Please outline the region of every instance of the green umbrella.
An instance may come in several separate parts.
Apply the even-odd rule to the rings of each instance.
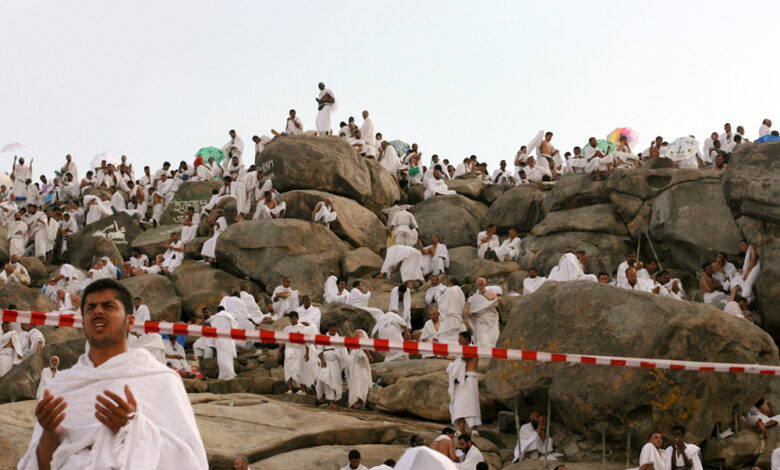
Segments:
[[[204,163],[208,163],[210,158],[214,158],[217,164],[221,163],[225,156],[224,152],[222,150],[212,146],[206,147],[200,149],[195,155],[197,158],[198,156],[203,157]]]
[[[597,141],[597,148],[600,149],[606,156],[610,152],[614,151],[616,147],[615,144],[607,140],[599,139]],[[583,155],[586,148],[590,146],[589,142],[582,147]]]

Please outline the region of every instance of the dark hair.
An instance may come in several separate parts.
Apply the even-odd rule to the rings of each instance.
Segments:
[[[586,252],[583,250],[579,250],[574,254],[579,255],[586,255]]]
[[[679,425],[674,425],[671,430],[673,432],[676,430],[680,431],[683,434],[685,434],[686,430],[684,426],[677,424]]]
[[[294,311],[289,312],[288,316],[290,317],[294,317],[293,316],[297,318],[299,317],[299,315],[297,311],[293,310]]]
[[[355,449],[351,450],[350,450],[348,454],[348,458],[349,460],[356,459],[360,459],[361,457],[361,455],[359,451]]]
[[[467,434],[461,434],[458,438],[458,440],[462,440],[467,443],[470,443],[471,441],[471,437]]]
[[[355,280],[352,285],[353,287],[354,288],[360,285],[361,285],[361,281],[359,280]]]
[[[132,296],[128,289],[114,279],[100,279],[88,285],[82,293],[82,304],[83,306],[87,304],[87,297],[91,294],[108,290],[113,290],[117,298],[123,306],[125,311],[126,316],[132,313],[133,309],[132,300]]]
[[[648,442],[651,439],[654,434],[660,434],[660,432],[656,430],[652,430],[648,435]]]
[[[415,445],[415,443],[421,436],[417,434],[415,434],[410,437],[410,446],[414,447]]]
[[[475,468],[477,470],[489,470],[489,467],[487,463],[483,461],[478,463],[477,464]],[[555,470],[558,470],[558,468],[563,466],[564,465],[560,465],[556,467]]]
[[[706,262],[702,264],[702,270],[706,270],[707,267],[710,266],[710,263]]]
[[[387,459],[389,460],[384,461],[384,465],[391,466],[389,467],[394,467],[396,463],[395,460],[391,459]]]
[[[470,332],[468,331],[463,331],[459,333],[459,337],[460,336],[464,338],[470,343],[472,339],[472,336]]]
[[[446,427],[442,429],[441,434],[454,434],[455,432],[456,431],[452,428],[450,427]]]

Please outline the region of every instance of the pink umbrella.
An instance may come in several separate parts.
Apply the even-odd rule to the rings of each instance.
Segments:
[[[629,127],[622,127],[614,129],[607,137],[607,140],[617,145],[621,137],[627,137],[627,143],[630,147],[633,143],[638,142],[639,134],[637,131]]]

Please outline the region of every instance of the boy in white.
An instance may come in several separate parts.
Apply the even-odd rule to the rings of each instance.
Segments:
[[[280,361],[284,356],[284,375],[288,389],[287,394],[292,394],[295,387],[299,388],[297,393],[302,395],[306,394],[303,382],[303,375],[304,361],[309,361],[309,351],[306,345],[290,343],[291,344],[281,344],[278,355]],[[298,314],[295,310],[289,313],[290,325],[286,326],[281,332],[286,334],[293,333],[306,334],[307,328],[298,322]]]
[[[321,403],[326,400],[330,401],[330,406],[335,406],[335,401],[341,399],[343,390],[342,371],[346,366],[347,358],[347,353],[345,347],[329,346],[318,346],[320,365],[320,371],[318,375],[316,388],[317,396]],[[328,336],[335,337],[339,337],[335,323],[328,326]]]
[[[672,444],[664,451],[664,466],[665,470],[683,470],[687,469],[696,470],[703,470],[700,458],[700,449],[698,446],[684,442],[685,427],[679,425],[672,426]]]

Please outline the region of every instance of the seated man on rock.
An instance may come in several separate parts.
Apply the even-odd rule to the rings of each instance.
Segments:
[[[529,295],[536,291],[540,287],[547,281],[547,278],[543,276],[538,276],[537,270],[534,266],[528,269],[528,276],[523,281],[523,295]]]
[[[426,275],[431,274],[436,275],[443,274],[450,264],[449,253],[447,247],[440,242],[438,235],[432,235],[432,244],[422,249],[424,269]]]
[[[291,288],[291,279],[288,277],[284,277],[281,285],[276,287],[272,293],[273,311],[273,319],[277,320],[288,313],[298,308],[299,304],[299,292]]]
[[[639,470],[664,470],[664,452],[661,448],[662,442],[662,435],[658,432],[654,431],[649,434],[648,441],[642,448],[639,459]]]
[[[532,411],[529,417],[529,422],[521,426],[519,432],[519,440],[514,451],[514,462],[527,459],[534,460],[544,457],[546,454],[548,459],[552,458],[553,446],[553,440],[548,434],[549,427],[546,416],[536,411]]]
[[[258,202],[253,218],[253,220],[266,219],[276,219],[283,218],[286,208],[286,201],[278,202],[273,196],[273,191],[266,191],[263,195],[263,200]]]
[[[455,452],[455,448],[453,440],[455,437],[455,430],[449,427],[442,428],[441,434],[431,443],[430,448],[442,454],[454,462],[459,462]]]
[[[419,237],[418,224],[413,214],[407,210],[407,206],[400,206],[399,210],[396,211],[389,220],[388,225],[388,229],[392,235],[395,244],[413,247],[417,244]]]
[[[585,274],[585,263],[587,260],[587,254],[581,250],[574,253],[566,253],[560,259],[558,265],[552,268],[547,279],[550,281],[562,282],[582,280],[586,280],[594,282],[599,282],[594,274]]]
[[[672,443],[664,452],[665,470],[703,470],[700,458],[700,448],[695,445],[684,442],[685,428],[681,425],[676,425],[672,427]]]
[[[490,259],[498,261],[496,252],[499,248],[499,239],[496,233],[497,229],[495,224],[489,224],[486,228],[486,230],[478,233],[477,238],[478,257],[485,259]]]
[[[385,259],[380,271],[376,278],[388,277],[396,271],[400,271],[401,280],[405,283],[409,281],[413,281],[424,282],[422,258],[421,252],[417,249],[413,247],[395,244],[386,248],[382,248],[380,254],[385,255]]]
[[[7,282],[13,282],[28,286],[30,285],[31,280],[27,270],[19,261],[18,256],[14,254],[10,256],[10,261],[5,265],[0,275],[0,280],[3,284]]]
[[[496,251],[497,260],[502,262],[507,261],[515,261],[520,252],[520,246],[521,240],[516,229],[509,229],[509,236],[500,246]]]
[[[750,426],[754,426],[761,435],[765,437],[768,435],[768,429],[775,427],[780,423],[780,415],[776,415],[771,404],[768,400],[761,398],[749,409],[745,415],[745,419]]]
[[[716,305],[721,309],[729,299],[729,296],[719,281],[713,277],[714,269],[713,264],[709,263],[705,263],[701,266],[704,271],[700,280],[700,289],[703,295],[704,303]]]
[[[329,230],[331,223],[335,221],[337,217],[337,213],[332,206],[332,199],[327,196],[324,200],[317,203],[312,212],[311,222],[318,223],[325,225]]]
[[[642,292],[654,292],[654,281],[647,279],[639,279],[635,268],[631,267],[626,270],[626,280],[617,286],[619,287],[630,290]],[[665,289],[662,286],[661,289]]]

